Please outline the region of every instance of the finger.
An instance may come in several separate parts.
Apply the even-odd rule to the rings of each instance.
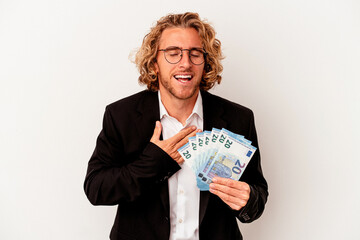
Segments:
[[[176,152],[173,152],[169,155],[177,162],[181,161],[182,158],[179,152],[175,151]]]
[[[216,195],[221,199],[227,204],[234,209],[238,209],[246,204],[245,201],[232,196],[222,192],[214,189],[210,189],[210,192]]]
[[[235,210],[239,210],[246,205],[247,201],[247,200],[240,199],[224,193],[220,191],[214,189],[210,189],[210,192],[216,195],[221,199],[229,206],[233,209]]]
[[[243,206],[232,203],[228,202],[230,203],[226,202],[225,203],[230,207],[232,207],[230,208],[236,211],[238,211],[243,207],[245,206]]]
[[[233,180],[229,178],[217,177],[219,176],[215,177],[212,180],[212,182],[219,184],[226,185],[230,187],[233,187],[234,185]]]
[[[151,142],[155,142],[159,140],[161,135],[162,127],[160,121],[156,121],[156,123],[154,131],[152,136],[150,140]]]
[[[212,182],[218,184],[225,185],[231,188],[233,188],[244,191],[250,191],[250,188],[248,184],[244,182],[235,180],[228,178],[214,177],[212,180]]]
[[[179,164],[185,163],[184,162],[184,160],[180,154],[177,154],[173,159]]]
[[[172,142],[177,143],[183,139],[188,135],[196,131],[196,127],[194,126],[190,126],[192,127],[185,128],[183,129],[178,133],[172,137],[167,140],[170,140]]]
[[[188,142],[190,137],[196,136],[196,132],[197,133],[202,130],[197,130],[192,132],[191,132],[178,142],[175,147],[178,149],[179,148],[184,145]]]
[[[211,184],[210,183],[210,188],[229,195],[239,199],[245,200],[247,202],[250,197],[250,188],[248,184],[244,182],[237,181],[232,179],[228,179],[224,178],[214,177]]]
[[[246,195],[241,191],[235,188],[232,188],[228,186],[214,183],[211,183],[210,185],[210,189],[212,189],[223,193],[234,197],[246,197]]]
[[[250,192],[228,187],[228,186],[211,183],[210,186],[210,190],[216,191],[218,193],[222,193],[229,196],[229,199],[226,200],[233,202],[235,201],[236,203],[239,201],[244,201],[245,203],[249,200],[250,196]],[[233,198],[230,198],[231,197]]]

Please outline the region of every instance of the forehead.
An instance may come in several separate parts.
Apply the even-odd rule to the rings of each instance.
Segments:
[[[160,38],[159,44],[159,48],[166,48],[171,46],[175,46],[183,48],[202,48],[202,43],[198,32],[193,28],[183,28],[175,27],[173,28],[169,28],[164,30]]]

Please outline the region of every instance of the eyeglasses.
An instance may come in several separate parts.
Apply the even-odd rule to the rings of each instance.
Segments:
[[[188,51],[190,60],[194,65],[200,65],[204,63],[205,62],[205,58],[207,53],[202,49],[197,48],[187,49],[182,49],[178,47],[167,47],[169,48],[157,50],[164,52],[164,56],[167,62],[171,64],[175,64],[181,61],[183,55],[183,51]]]

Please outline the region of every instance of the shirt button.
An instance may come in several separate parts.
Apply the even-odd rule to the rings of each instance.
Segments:
[[[182,190],[179,191],[180,194],[184,194],[184,191]]]
[[[179,223],[182,223],[184,221],[181,219],[179,219]]]

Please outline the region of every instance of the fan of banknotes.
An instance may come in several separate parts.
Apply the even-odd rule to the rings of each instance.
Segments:
[[[197,184],[198,188],[202,191],[208,191],[213,177],[217,176],[226,178],[230,178],[235,180],[239,180],[250,160],[256,150],[256,147],[252,146],[250,141],[244,138],[244,136],[233,133],[225,129],[221,129],[213,128],[212,131],[204,131],[196,134],[196,136],[189,138],[189,141],[185,145],[178,149],[178,151],[184,159],[186,164],[193,170],[196,176]]]

